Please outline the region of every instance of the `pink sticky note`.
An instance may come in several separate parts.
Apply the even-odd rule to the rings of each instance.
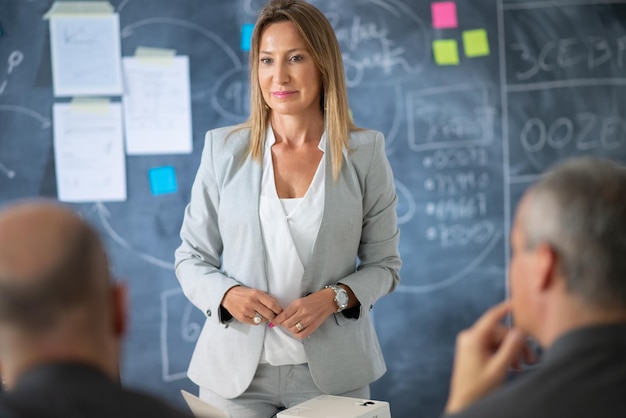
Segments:
[[[456,6],[455,2],[447,1],[443,2],[433,2],[431,5],[432,20],[434,28],[455,28],[458,26],[457,17]]]

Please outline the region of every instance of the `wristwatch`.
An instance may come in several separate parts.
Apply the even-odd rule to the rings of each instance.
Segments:
[[[341,287],[337,285],[326,285],[325,288],[330,288],[334,290],[335,294],[334,300],[338,308],[336,312],[340,312],[348,307],[349,297],[347,291]]]

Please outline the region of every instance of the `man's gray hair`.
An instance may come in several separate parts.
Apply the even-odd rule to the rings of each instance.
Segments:
[[[548,243],[559,255],[559,265],[569,291],[577,295],[592,306],[621,309],[626,308],[626,169],[606,159],[586,157],[569,159],[557,166],[529,188],[527,209],[522,223],[527,239],[527,247],[531,249],[542,243]]]

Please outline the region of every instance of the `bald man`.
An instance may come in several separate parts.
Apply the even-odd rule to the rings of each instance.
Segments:
[[[526,192],[519,205],[511,235],[512,256],[509,268],[510,300],[490,309],[468,330],[461,333],[457,339],[457,350],[447,409],[450,418],[553,418],[626,417],[626,169],[606,160],[591,158],[579,158],[565,162],[543,177]],[[532,337],[546,350],[540,364],[508,384],[502,385],[509,367],[522,353],[526,336]],[[509,311],[513,313],[514,327],[509,329],[501,323]]]
[[[169,418],[189,416],[147,395],[123,389],[119,383],[120,343],[127,324],[124,289],[110,279],[107,257],[96,233],[75,213],[59,204],[43,201],[17,203],[0,211],[0,361],[2,374],[7,390],[0,395],[0,416],[29,417],[145,417]]]

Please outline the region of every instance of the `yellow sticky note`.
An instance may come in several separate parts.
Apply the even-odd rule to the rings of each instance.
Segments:
[[[82,1],[56,1],[49,10],[43,17],[44,21],[54,17],[81,17],[99,15],[111,15],[114,11],[113,6],[107,1],[92,1],[88,2]]]
[[[157,64],[170,66],[173,65],[174,59],[176,55],[176,50],[174,49],[155,48],[138,46],[135,52],[135,57],[142,62],[148,64]]]
[[[73,97],[70,103],[70,109],[75,112],[90,113],[107,113],[109,110],[109,106],[110,102],[109,98],[103,97]]]
[[[432,44],[435,62],[439,65],[459,65],[459,57],[457,41],[449,39],[444,39],[442,40],[434,40]]]
[[[474,57],[485,56],[490,54],[489,44],[488,40],[487,33],[484,29],[477,29],[471,30],[463,31],[462,37],[463,37],[464,50],[467,57]]]

